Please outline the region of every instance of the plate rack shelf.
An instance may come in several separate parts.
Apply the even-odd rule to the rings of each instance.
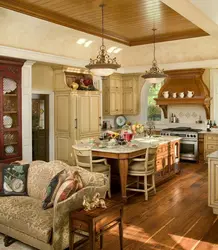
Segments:
[[[0,163],[8,163],[23,159],[22,158],[22,135],[21,104],[21,72],[24,60],[15,59],[11,59],[3,57],[0,57]]]

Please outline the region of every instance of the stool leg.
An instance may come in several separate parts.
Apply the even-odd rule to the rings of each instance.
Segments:
[[[101,229],[100,231],[100,249],[102,250],[103,248],[103,233]]]
[[[145,200],[148,200],[148,193],[147,188],[148,190],[147,181],[147,177],[145,174],[144,179],[144,188],[145,196]]]

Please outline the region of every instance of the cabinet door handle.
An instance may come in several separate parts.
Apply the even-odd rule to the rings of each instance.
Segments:
[[[99,126],[101,126],[101,117],[99,117]]]
[[[75,119],[75,129],[77,129],[77,119]]]

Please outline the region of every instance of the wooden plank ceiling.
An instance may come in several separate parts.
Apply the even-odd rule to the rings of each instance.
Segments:
[[[157,42],[159,42],[204,36],[208,35],[208,34],[189,21],[159,0],[104,0],[105,5],[105,38],[119,42],[131,46],[152,43],[152,29],[154,21],[157,29]],[[39,18],[45,20],[98,36],[101,36],[101,10],[99,6],[102,2],[102,0],[6,0],[0,0],[0,6],[6,8]]]

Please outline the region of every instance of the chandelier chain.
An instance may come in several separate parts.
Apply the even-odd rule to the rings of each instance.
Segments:
[[[102,3],[100,6],[102,11],[101,10],[102,18],[102,45],[104,45],[104,8],[105,4]]]

